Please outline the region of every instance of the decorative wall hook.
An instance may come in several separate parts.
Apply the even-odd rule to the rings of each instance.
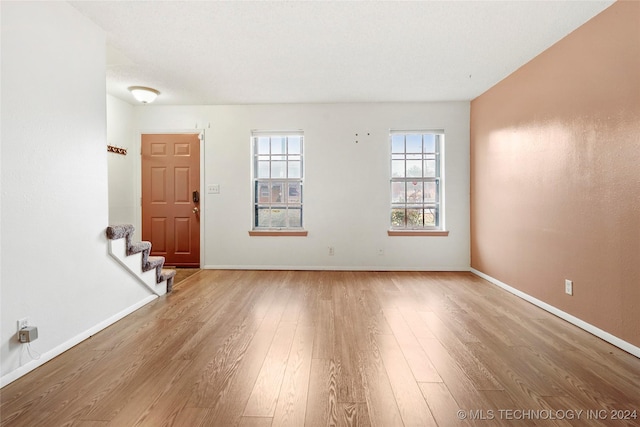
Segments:
[[[127,150],[126,148],[122,148],[110,145],[107,145],[107,151],[110,152],[127,156]]]

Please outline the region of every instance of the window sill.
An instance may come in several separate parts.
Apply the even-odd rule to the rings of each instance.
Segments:
[[[269,237],[304,237],[308,235],[308,230],[251,230],[248,232],[250,236]]]
[[[405,230],[407,231],[401,230],[388,230],[388,236],[428,236],[445,237],[449,235],[449,231],[441,230]]]

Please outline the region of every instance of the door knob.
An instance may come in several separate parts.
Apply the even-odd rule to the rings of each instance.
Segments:
[[[199,212],[199,211],[198,207],[194,207],[192,211],[193,213],[198,214]]]

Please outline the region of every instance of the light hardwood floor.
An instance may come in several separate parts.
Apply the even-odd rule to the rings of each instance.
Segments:
[[[469,273],[234,271],[204,270],[177,285],[174,292],[151,303],[1,390],[1,426],[286,426],[364,425],[399,426],[513,425],[518,426],[640,426],[640,360]],[[613,416],[632,417],[635,410],[637,419],[613,420]]]

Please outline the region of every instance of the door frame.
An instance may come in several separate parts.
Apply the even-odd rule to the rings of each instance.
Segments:
[[[199,258],[200,269],[203,269],[205,257],[205,219],[207,208],[205,195],[202,190],[204,186],[204,180],[205,172],[204,167],[206,132],[204,128],[195,128],[193,129],[182,129],[178,130],[174,129],[167,130],[151,129],[147,130],[145,129],[137,131],[135,145],[135,151],[137,158],[134,173],[135,178],[134,189],[134,195],[135,217],[137,222],[134,226],[136,231],[135,236],[135,240],[141,240],[142,232],[142,148],[141,140],[143,134],[199,134],[200,168],[199,186],[200,200],[200,219],[199,223],[200,245],[200,260]]]

